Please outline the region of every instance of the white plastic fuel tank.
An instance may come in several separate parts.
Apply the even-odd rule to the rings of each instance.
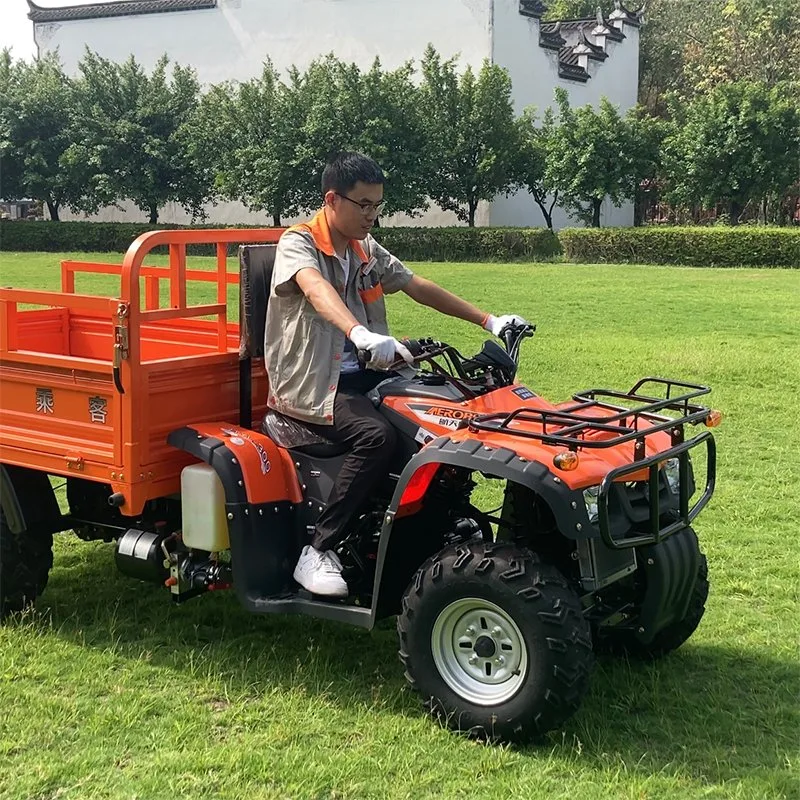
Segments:
[[[189,465],[181,471],[182,536],[184,544],[189,548],[215,552],[229,549],[228,525],[226,516],[224,488],[215,470],[205,463]]]

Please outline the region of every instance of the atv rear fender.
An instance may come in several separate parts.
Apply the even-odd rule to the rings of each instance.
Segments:
[[[286,591],[288,577],[291,573],[290,562],[296,558],[297,544],[294,540],[294,508],[303,499],[289,455],[270,439],[259,432],[224,422],[205,422],[191,425],[172,432],[168,438],[168,443],[209,464],[217,473],[225,490],[226,509],[235,589],[240,600],[248,610],[255,611],[264,598]]]

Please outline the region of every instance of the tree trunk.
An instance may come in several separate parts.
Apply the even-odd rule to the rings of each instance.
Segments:
[[[158,223],[158,205],[151,205],[149,208],[149,224],[154,225]]]
[[[48,200],[46,203],[50,217],[51,221],[60,221],[58,210],[59,208],[59,203]]]
[[[470,200],[468,203],[468,227],[475,227],[475,217],[477,206],[477,201]]]
[[[273,221],[273,226],[276,227],[281,227],[281,217],[279,213],[275,213],[272,215]]]
[[[538,199],[536,199],[536,202],[539,207],[546,224],[547,228],[552,231],[553,229],[552,219],[552,215],[550,211],[552,211],[552,206],[549,212],[547,208],[545,204]]]
[[[600,228],[600,215],[602,200],[597,198],[592,198],[592,222],[591,226],[594,228]]]
[[[551,231],[553,230],[552,217],[552,210],[555,205],[558,193],[555,193],[553,201],[550,206],[549,211],[545,203],[546,197],[536,192],[532,192],[532,195],[536,203],[539,207],[547,227]]]
[[[735,201],[731,201],[729,205],[729,221],[731,226],[736,226],[738,224],[739,217],[742,211],[742,207],[739,203]]]
[[[545,217],[547,222],[548,228],[553,232],[552,217],[552,213],[555,206],[557,204],[559,192],[556,190],[553,195],[553,199],[547,212]]]

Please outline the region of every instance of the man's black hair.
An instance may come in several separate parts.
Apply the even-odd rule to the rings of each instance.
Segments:
[[[336,154],[327,162],[322,175],[322,188],[323,196],[330,190],[344,195],[359,181],[369,184],[385,184],[385,177],[379,165],[372,159],[365,155],[355,152],[344,151]]]

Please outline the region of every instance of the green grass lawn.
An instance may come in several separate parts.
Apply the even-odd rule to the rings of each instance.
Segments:
[[[680,650],[652,666],[601,658],[583,707],[562,732],[535,748],[491,747],[454,736],[424,717],[417,698],[405,691],[391,622],[370,634],[331,623],[297,617],[249,616],[230,593],[210,594],[175,609],[164,590],[119,576],[114,570],[112,546],[57,537],[55,567],[37,612],[0,630],[0,797],[6,800],[29,798],[422,798],[426,797],[651,800],[655,798],[800,798],[798,763],[800,516],[800,271],[703,269],[626,266],[419,264],[417,270],[493,313],[520,313],[540,326],[524,350],[520,379],[554,401],[587,387],[627,388],[646,374],[710,383],[712,403],[726,415],[716,434],[719,455],[717,494],[695,524],[710,565],[711,592],[705,617],[694,637]],[[469,353],[486,337],[475,327],[433,315],[400,295],[389,302],[395,334],[442,338]],[[58,255],[0,253],[0,285],[58,288]],[[81,278],[77,290],[116,293],[113,280]],[[81,254],[87,260],[118,260],[117,255]]]

